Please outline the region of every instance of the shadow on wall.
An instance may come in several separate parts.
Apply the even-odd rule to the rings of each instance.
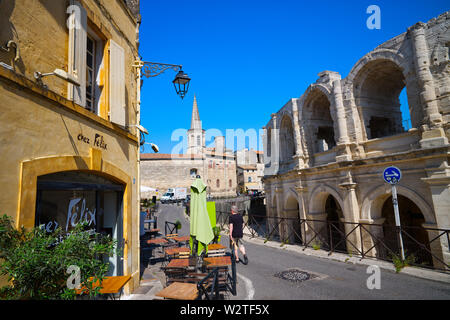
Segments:
[[[16,54],[16,50],[20,50],[19,45],[19,36],[16,30],[14,25],[11,21],[12,14],[15,8],[15,0],[0,0],[0,47],[9,51],[0,50],[0,62],[2,62],[13,67],[14,70],[18,69],[22,74],[25,72],[25,68],[24,64],[20,55]],[[8,47],[8,42],[13,40],[16,45],[12,44]]]

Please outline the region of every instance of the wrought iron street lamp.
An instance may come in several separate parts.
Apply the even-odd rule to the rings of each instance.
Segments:
[[[135,66],[141,68],[142,75],[148,78],[157,76],[161,74],[166,70],[171,69],[178,72],[174,80],[172,81],[174,85],[176,91],[179,96],[183,99],[187,93],[189,88],[190,79],[187,74],[182,71],[182,65],[177,65],[160,63],[150,62],[138,61]]]

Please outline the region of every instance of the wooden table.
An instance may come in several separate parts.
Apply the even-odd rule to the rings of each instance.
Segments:
[[[103,280],[101,284],[101,288],[99,292],[101,294],[110,294],[114,298],[113,294],[119,293],[121,290],[125,285],[131,278],[131,277],[132,276],[129,275],[125,276],[117,276],[105,277]],[[78,294],[89,293],[88,289],[86,287],[82,287],[82,288],[76,290],[77,295]],[[99,281],[97,281],[92,284],[92,288],[94,289],[100,286],[100,285]],[[88,279],[92,281],[92,278]]]
[[[175,282],[170,285],[161,291],[156,294],[156,296],[168,299],[183,300],[193,300],[197,299],[198,295],[197,285],[193,283],[187,283]]]
[[[166,254],[169,255],[173,255],[183,253],[190,253],[190,249],[185,247],[176,247],[172,248],[167,248],[165,251]]]
[[[189,266],[189,259],[172,259],[166,267],[167,268],[188,268]]]
[[[178,243],[182,243],[183,242],[188,243],[190,239],[190,236],[176,236],[178,237],[174,237],[173,240],[174,240]]]
[[[211,257],[205,258],[203,259],[204,263],[208,269],[212,268],[221,267],[226,267],[231,266],[231,257],[229,256],[222,256],[218,257]]]
[[[161,245],[162,244],[167,244],[168,242],[167,240],[160,238],[156,238],[158,239],[152,239],[147,241],[147,244],[157,244]]]

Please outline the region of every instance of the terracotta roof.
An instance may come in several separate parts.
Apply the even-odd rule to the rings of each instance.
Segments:
[[[242,169],[245,170],[256,170],[257,168],[257,166],[255,165],[238,165],[237,167]]]
[[[146,153],[140,155],[141,160],[161,160],[182,159],[202,159],[202,155],[188,154],[168,154],[150,153]]]

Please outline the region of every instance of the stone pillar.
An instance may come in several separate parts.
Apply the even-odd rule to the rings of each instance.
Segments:
[[[306,214],[306,210],[305,195],[308,191],[307,187],[302,186],[301,180],[295,188],[295,190],[298,196],[299,212],[299,219],[303,220],[300,224],[300,229],[302,240],[304,243],[306,240],[306,234],[308,231],[308,226],[304,220],[305,220],[307,219]]]
[[[305,166],[305,160],[303,152],[302,144],[300,127],[299,122],[299,116],[297,99],[292,99],[293,121],[294,125],[294,129],[296,148],[296,153],[294,156],[294,158],[296,162],[296,169],[303,169]]]
[[[334,102],[336,113],[337,126],[338,130],[337,145],[336,162],[346,161],[351,161],[351,152],[349,146],[349,140],[347,128],[347,124],[345,114],[341,84],[341,79],[337,79],[333,81],[333,90]]]
[[[270,141],[268,139],[267,128],[265,128],[266,146],[266,154],[264,155],[265,171],[265,175],[274,175],[278,174],[279,166],[279,160],[280,156],[279,155],[280,151],[279,142],[279,130],[277,127],[277,114],[271,114],[272,121],[272,125]],[[267,156],[267,145],[270,143],[271,148],[270,157]]]
[[[338,135],[337,142],[339,144],[345,144],[349,142],[349,138],[348,137],[346,120],[345,115],[341,85],[340,81],[342,80],[338,79],[333,81],[333,93],[336,112],[338,131],[339,137]]]
[[[440,167],[435,170],[428,178],[423,178],[421,179],[429,185],[436,222],[436,225],[431,225],[431,227],[442,229],[450,229],[450,219],[449,215],[450,209],[450,167],[447,161],[443,161]],[[430,247],[432,252],[447,264],[450,264],[450,253],[449,244],[445,235],[442,235],[439,240],[434,240]],[[439,233],[435,231],[428,231],[429,240],[434,239]],[[434,267],[438,266],[442,267],[442,263],[433,258]],[[430,227],[430,225],[426,225],[425,227]]]
[[[352,177],[350,172],[348,172],[345,181],[339,185],[340,188],[346,190],[343,201],[344,201],[344,208],[342,208],[344,215],[344,222],[352,222],[345,224],[345,229],[346,235],[348,235],[346,244],[348,252],[357,253],[357,250],[361,250],[361,240],[360,233],[358,228],[352,232],[352,231],[357,225],[355,224],[359,223],[360,218],[360,214],[358,200],[356,194],[356,188],[357,184],[353,182]]]
[[[420,22],[408,29],[411,34],[413,43],[414,62],[421,102],[425,112],[425,122],[423,126],[422,140],[420,142],[421,148],[428,147],[439,146],[448,144],[448,140],[442,127],[442,116],[439,111],[434,82],[430,69],[429,51],[425,35],[425,28],[426,24]]]
[[[386,249],[381,243],[373,247],[378,241],[377,239],[383,240],[384,238],[383,224],[386,218],[380,218],[378,219],[360,219],[359,221],[363,226],[361,232],[362,249],[364,252],[369,251],[364,255],[369,257],[385,259],[389,257]]]

